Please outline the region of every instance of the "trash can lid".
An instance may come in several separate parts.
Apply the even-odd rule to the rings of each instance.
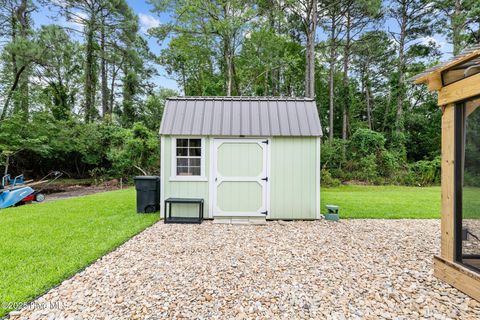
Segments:
[[[158,176],[137,176],[133,179],[136,180],[158,180],[161,178]]]

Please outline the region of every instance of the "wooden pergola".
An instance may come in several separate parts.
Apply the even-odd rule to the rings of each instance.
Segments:
[[[480,105],[480,45],[465,49],[461,54],[442,64],[428,70],[412,79],[417,84],[427,84],[429,91],[438,91],[438,104],[442,109],[442,158],[441,191],[442,195],[441,214],[441,250],[440,255],[434,257],[434,275],[439,278],[474,298],[480,301],[480,259],[468,257],[462,251],[462,242],[466,241],[466,232],[463,224],[462,207],[464,185],[465,134],[467,120],[477,121],[478,115],[468,118]],[[476,112],[480,113],[480,109]]]

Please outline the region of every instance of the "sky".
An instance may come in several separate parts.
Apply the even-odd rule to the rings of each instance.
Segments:
[[[139,0],[127,0],[130,6],[139,17],[140,27],[140,31],[148,42],[150,49],[154,54],[158,55],[163,47],[169,44],[167,42],[160,44],[153,38],[148,36],[147,31],[149,28],[156,27],[163,23],[168,23],[170,18],[166,15],[159,16],[151,12],[152,6],[145,1]],[[43,25],[55,23],[62,25],[68,25],[72,26],[72,22],[67,22],[58,17],[55,17],[48,8],[41,7],[38,12],[34,12],[34,20],[37,27]],[[170,77],[162,66],[156,65],[158,71],[158,75],[154,77],[153,81],[157,86],[176,90],[180,92],[181,90],[175,80]],[[435,41],[443,54],[443,60],[447,59],[451,57],[452,47],[448,43],[444,37],[437,35],[433,37],[428,37],[423,39],[422,41]],[[386,20],[386,27],[388,30],[395,31],[396,26],[393,22]],[[325,36],[324,32],[318,31],[317,40],[323,40]]]

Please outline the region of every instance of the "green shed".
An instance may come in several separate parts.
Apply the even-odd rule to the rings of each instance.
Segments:
[[[166,199],[204,199],[203,217],[221,223],[262,223],[266,220],[318,219],[320,215],[320,141],[322,131],[315,100],[306,98],[266,97],[174,97],[167,100],[160,128],[161,144],[161,213],[163,217]],[[175,204],[172,209],[172,216],[187,217],[198,215],[198,208],[193,204]]]

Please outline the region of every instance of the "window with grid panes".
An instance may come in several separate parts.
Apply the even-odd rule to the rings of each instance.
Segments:
[[[195,138],[176,138],[176,172],[177,176],[201,176],[201,166],[202,150],[201,139]]]

